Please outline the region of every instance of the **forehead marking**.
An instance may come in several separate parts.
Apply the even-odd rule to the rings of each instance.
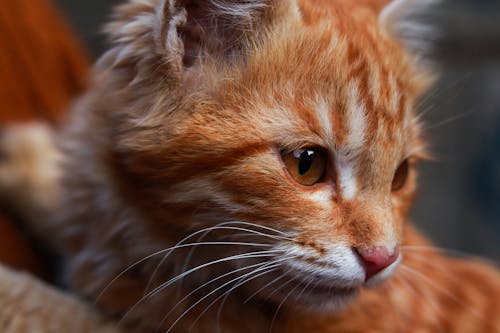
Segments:
[[[336,164],[338,176],[338,182],[342,197],[347,200],[353,200],[358,190],[356,175],[357,168],[356,163],[356,158],[365,143],[366,131],[366,109],[362,104],[358,86],[355,81],[351,81],[347,87],[347,103],[346,116],[345,121],[348,123],[346,127],[348,131],[345,142],[342,143],[340,150],[336,152]]]
[[[362,105],[358,87],[353,80],[348,86],[347,97],[347,104],[346,117],[348,133],[346,142],[343,145],[343,149],[347,150],[350,154],[355,153],[363,147],[365,139],[366,125],[366,108]]]
[[[330,107],[328,103],[325,99],[320,99],[315,109],[318,121],[323,139],[326,141],[327,145],[331,148],[335,147],[335,142],[333,129],[332,124],[332,120],[330,116]]]
[[[357,192],[357,182],[354,167],[352,162],[346,157],[341,154],[337,154],[336,162],[339,186],[342,197],[346,200],[353,200]]]
[[[355,157],[364,146],[366,134],[366,107],[362,104],[358,86],[355,81],[351,81],[346,88],[346,104],[345,117],[340,118],[344,124],[332,124],[331,108],[325,98],[320,98],[315,109],[322,136],[328,145],[329,149],[334,150],[336,168],[338,177],[339,188],[344,199],[348,200],[352,200],[355,196],[357,192],[357,186]],[[347,132],[343,142],[336,142],[334,132],[335,130],[341,130],[343,127]],[[333,129],[333,125],[336,125],[336,129]]]
[[[400,97],[401,97],[399,92],[398,89],[398,84],[394,75],[389,75],[388,78],[388,84],[390,97],[389,106],[389,112],[394,113],[398,112],[399,108]]]

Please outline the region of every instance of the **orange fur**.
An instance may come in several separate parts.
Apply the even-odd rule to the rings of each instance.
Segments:
[[[213,332],[218,324],[222,332],[378,332],[406,331],[491,332],[500,326],[494,311],[500,307],[499,272],[485,265],[447,258],[431,250],[423,257],[403,246],[427,246],[406,218],[416,187],[416,164],[424,148],[414,110],[415,101],[429,83],[418,64],[378,21],[383,1],[320,0],[227,2],[136,0],[121,6],[108,30],[114,45],[98,62],[92,88],[76,107],[64,141],[67,155],[64,171],[60,223],[57,233],[65,239],[60,245],[69,258],[68,281],[72,288],[130,324],[138,324],[152,332],[159,327],[177,332]],[[294,182],[281,162],[280,149],[292,150],[309,146],[322,147],[329,157],[325,179],[309,188]],[[371,289],[365,289],[365,273],[357,254],[361,248],[398,248],[404,253],[404,261],[389,280]],[[237,268],[233,276],[245,278],[243,267],[283,260],[275,269],[246,282],[222,299],[216,298],[235,285],[226,278],[191,295],[190,291]],[[284,252],[267,258],[242,258],[209,266],[161,289],[161,284],[192,267],[233,255],[269,248]],[[216,226],[199,241],[239,242],[231,245],[200,245],[191,256],[190,247],[175,250],[167,256],[153,254],[195,233],[187,242],[196,242],[202,229]],[[396,168],[406,157],[411,161],[409,179],[402,189],[391,193],[391,184]],[[245,247],[241,242],[265,243],[261,246]],[[142,297],[155,287],[157,292]],[[248,227],[254,230],[239,236]],[[225,282],[226,288],[215,290]]]

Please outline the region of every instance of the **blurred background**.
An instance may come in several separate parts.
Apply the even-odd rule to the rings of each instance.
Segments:
[[[442,75],[435,87],[421,102],[421,112],[425,113],[426,133],[436,160],[421,164],[420,187],[416,204],[412,214],[413,221],[441,247],[462,251],[466,253],[488,257],[496,261],[500,260],[500,0],[447,0],[424,18],[436,27],[437,34],[428,37],[433,45],[432,58],[439,66]],[[109,17],[111,7],[122,1],[113,0],[53,0],[56,6],[66,18],[66,22],[77,35],[88,50],[91,62],[106,48],[106,39],[99,31]]]

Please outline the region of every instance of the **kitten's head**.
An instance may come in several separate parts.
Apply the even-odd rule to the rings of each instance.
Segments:
[[[105,161],[112,166],[115,185],[128,204],[136,209],[156,240],[165,239],[164,247],[198,230],[214,227],[203,240],[264,244],[260,246],[228,245],[209,249],[220,256],[268,250],[260,258],[225,261],[226,271],[253,264],[263,263],[241,290],[279,301],[288,294],[287,302],[308,306],[336,305],[367,284],[374,284],[388,277],[398,264],[406,217],[415,189],[415,163],[424,154],[414,103],[428,82],[414,58],[408,57],[401,46],[389,33],[395,25],[394,14],[403,8],[403,0],[389,5],[380,17],[383,1],[320,0],[182,1],[136,0],[118,9],[116,20],[109,27],[115,46],[100,61],[101,76],[94,93],[106,125],[112,153]],[[239,277],[252,271],[240,270]],[[144,239],[136,238],[134,248]],[[195,242],[199,234],[186,242]]]

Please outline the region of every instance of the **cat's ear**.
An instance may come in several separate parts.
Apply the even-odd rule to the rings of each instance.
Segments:
[[[392,0],[380,13],[379,20],[383,28],[402,43],[410,52],[417,55],[422,62],[433,63],[432,58],[436,43],[441,37],[441,32],[437,25],[435,12],[443,1],[441,0]]]
[[[133,67],[136,74],[142,71],[154,69],[154,73],[163,75],[165,80],[179,80],[185,71],[195,65],[199,59],[208,56],[226,60],[241,54],[243,41],[250,39],[263,30],[268,25],[285,15],[294,15],[298,10],[293,0],[136,0],[132,0],[116,9],[113,22],[107,26],[106,30],[115,46],[102,61],[107,66],[122,67]]]

